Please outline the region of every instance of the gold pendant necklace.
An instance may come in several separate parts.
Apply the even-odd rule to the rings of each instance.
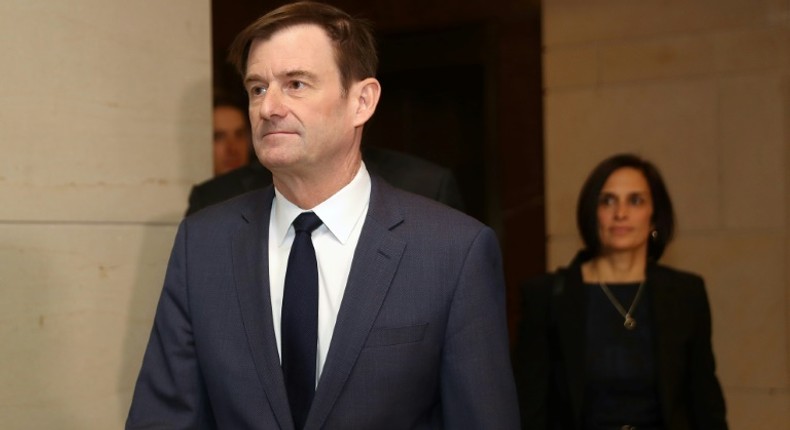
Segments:
[[[636,326],[636,321],[633,316],[633,313],[640,299],[645,281],[643,280],[639,285],[637,292],[627,312],[621,304],[613,294],[607,285],[603,281],[599,281],[599,285],[609,300],[618,311],[624,318],[624,327],[629,330],[634,330]]]

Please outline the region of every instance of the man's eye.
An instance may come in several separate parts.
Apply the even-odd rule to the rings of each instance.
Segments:
[[[251,96],[260,96],[266,93],[266,88],[261,86],[254,86],[249,89],[249,92]]]
[[[301,89],[305,87],[305,85],[303,82],[299,81],[292,81],[291,83],[290,81],[289,87],[290,89],[297,90]]]

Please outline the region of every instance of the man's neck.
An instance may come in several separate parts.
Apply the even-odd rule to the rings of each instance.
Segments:
[[[291,172],[273,173],[273,184],[282,195],[294,204],[305,210],[311,209],[328,199],[351,182],[357,174],[361,166],[361,156],[358,152],[355,157],[341,164],[340,168],[320,169],[311,169],[306,172],[289,173]]]

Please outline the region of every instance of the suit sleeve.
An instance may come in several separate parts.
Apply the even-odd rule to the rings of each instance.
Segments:
[[[214,422],[198,364],[191,321],[187,283],[187,232],[186,223],[182,222],[179,228],[166,273],[163,289],[155,316],[155,320],[136,385],[125,429],[215,429]]]
[[[722,391],[715,370],[715,361],[712,346],[711,312],[703,280],[695,277],[697,282],[693,289],[697,331],[694,336],[690,352],[690,393],[692,405],[692,419],[697,429],[725,430],[728,428],[726,420],[726,409]]]
[[[444,427],[448,429],[492,429],[505,430],[518,428],[518,410],[515,387],[510,362],[505,307],[505,291],[500,252],[497,241],[492,230],[486,227],[482,229],[470,247],[458,279],[449,314],[440,372],[442,406]]]
[[[549,334],[550,321],[549,308],[550,304],[549,287],[552,278],[548,275],[528,280],[522,287],[522,316],[519,322],[513,362],[521,416],[521,424],[523,429],[548,429],[548,403],[551,368],[551,360]]]

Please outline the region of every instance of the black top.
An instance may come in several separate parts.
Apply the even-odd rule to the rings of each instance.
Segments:
[[[653,327],[650,296],[643,293],[632,315],[637,322],[636,327],[631,330],[624,328],[624,318],[608,298],[599,284],[583,284],[587,298],[586,351],[586,380],[583,413],[583,428],[591,430],[618,429],[627,424],[639,428],[661,428],[661,415],[655,378],[656,373],[653,349]],[[639,288],[639,283],[609,284],[609,289],[625,310],[629,309]]]

